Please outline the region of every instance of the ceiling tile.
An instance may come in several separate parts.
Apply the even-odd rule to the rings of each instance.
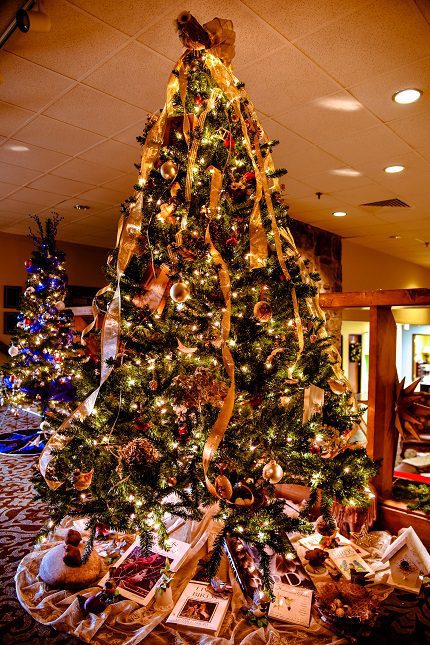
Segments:
[[[26,184],[33,180],[40,175],[40,172],[28,169],[5,163],[0,162],[0,176],[3,180],[16,186],[21,186]]]
[[[273,57],[267,57],[258,61],[254,61],[247,67],[241,71],[240,80],[246,83],[246,87],[257,109],[269,116],[281,114],[291,107],[317,98],[321,96],[336,92],[339,88],[338,84],[304,56],[293,45],[287,45],[276,53],[274,62]]]
[[[275,163],[285,165],[289,157],[294,154],[312,146],[310,142],[293,132],[289,129],[281,124],[277,121],[263,115],[258,115],[262,126],[269,139],[278,140],[280,143],[273,148],[273,156]]]
[[[349,92],[384,122],[430,110],[430,56],[386,73],[373,76],[360,83],[349,88]],[[407,105],[401,105],[393,101],[392,97],[396,92],[408,88],[421,89],[424,93],[418,102]]]
[[[47,109],[45,114],[64,122],[88,129],[98,134],[109,136],[126,128],[129,124],[145,118],[145,113],[138,108],[87,86],[78,85]]]
[[[336,170],[342,173],[342,171],[354,171],[353,169],[345,168],[338,168],[333,171],[327,171],[310,175],[303,178],[307,185],[325,194],[331,192],[333,192],[350,188],[357,188],[361,186],[365,186],[369,184],[370,178],[362,174],[354,175],[336,174]]]
[[[379,163],[382,168],[394,163],[399,156],[410,153],[410,147],[404,142],[385,125],[380,126],[349,135],[339,139],[326,140],[322,146],[325,150],[358,170],[365,172],[370,162],[373,165]]]
[[[288,176],[304,181],[304,177],[320,172],[332,170],[339,168],[340,161],[316,146],[311,146],[302,151],[290,156],[286,161],[285,165],[288,171]]]
[[[147,29],[163,15],[167,11],[169,6],[165,0],[129,0],[126,2],[118,2],[118,0],[70,0],[71,3],[83,9],[89,13],[97,17],[104,22],[129,35],[133,35],[137,32],[143,29]]]
[[[0,197],[2,198],[16,191],[17,190],[17,186],[9,183],[7,183],[0,181]]]
[[[392,191],[375,182],[370,182],[367,185],[356,188],[351,188],[346,190],[336,191],[333,192],[333,196],[347,203],[358,206],[363,203],[395,198],[396,194]]]
[[[370,0],[350,0],[346,3],[342,0],[320,0],[311,3],[307,0],[290,0],[286,2],[279,2],[279,0],[244,0],[242,1],[289,40],[293,40],[313,31],[345,14],[350,13],[368,2]]]
[[[127,172],[133,169],[135,163],[140,162],[140,153],[139,146],[130,146],[113,140],[109,140],[100,144],[81,154],[80,157],[89,161],[96,163],[100,163],[123,172]]]
[[[236,47],[236,53],[233,63],[236,70],[259,58],[263,53],[267,54],[285,45],[285,40],[274,30],[240,2],[228,0],[217,0],[216,5],[210,0],[189,0],[186,7],[197,19],[202,24],[210,21],[217,15],[232,20],[236,34],[236,43],[241,45]],[[182,7],[176,3],[171,3],[169,13],[162,16],[158,22],[140,36],[139,40],[155,50],[165,55],[172,61],[176,61],[183,54],[183,47],[175,30],[174,22]]]
[[[52,174],[62,177],[79,181],[83,178],[85,178],[87,182],[97,185],[118,177],[119,172],[101,164],[97,164],[81,159],[76,158],[63,165],[53,170]]]
[[[100,90],[110,95],[120,98],[149,112],[155,111],[164,105],[166,93],[167,81],[172,68],[172,63],[139,43],[133,42],[123,49],[83,80],[85,84]]]
[[[377,1],[366,5],[357,11],[326,26],[314,33],[298,40],[295,44],[312,59],[316,61],[345,87],[361,82],[373,75],[385,72],[430,55],[430,46],[429,27],[414,3],[407,0],[390,0],[386,2]]]
[[[398,134],[403,140],[414,148],[418,148],[422,146],[430,145],[430,110],[418,113],[388,122],[388,127]]]
[[[16,199],[8,198],[0,200],[0,213],[9,213],[12,222],[18,215],[22,217],[31,213],[31,209],[28,203],[22,202]]]
[[[34,119],[27,125],[18,131],[15,136],[21,141],[32,143],[41,147],[71,155],[75,155],[89,147],[103,141],[103,137],[80,127],[79,128],[46,116],[41,115]]]
[[[137,136],[141,135],[147,122],[147,118],[134,124],[113,136],[113,140],[114,139],[123,143],[134,146],[135,148],[139,149],[140,147],[136,140]]]
[[[49,207],[60,202],[62,199],[66,199],[67,197],[63,195],[58,195],[58,194],[40,190],[33,189],[25,186],[16,192],[13,197],[20,201],[28,203],[29,205],[34,205],[35,209],[38,210],[42,207]]]
[[[138,175],[137,171],[122,176],[111,181],[106,182],[103,186],[110,189],[115,190],[127,195],[133,193],[133,186],[136,184]]]
[[[49,33],[36,33],[31,31],[27,34],[16,31],[9,40],[6,46],[7,50],[47,68],[61,73],[68,77],[77,79],[103,60],[107,56],[112,53],[127,40],[125,36],[116,30],[74,7],[64,0],[45,0],[44,6],[52,21],[52,27]]]
[[[8,137],[15,131],[22,126],[35,115],[35,113],[7,103],[0,101],[0,134]]]
[[[34,188],[38,190],[49,191],[57,194],[71,196],[79,194],[84,191],[86,191],[93,187],[91,184],[64,178],[58,176],[46,174],[30,184],[30,188]]]
[[[407,222],[407,223],[411,220],[415,221],[429,220],[430,209],[426,212],[418,208],[419,209],[413,207],[409,209],[403,208],[387,208],[377,209],[375,213],[380,220],[390,223]]]
[[[0,55],[0,63],[2,74],[1,96],[3,100],[20,107],[35,111],[39,110],[70,86],[72,81],[64,76],[53,72],[45,68],[28,61],[23,58],[1,50]]]
[[[305,105],[290,109],[276,117],[277,121],[288,126],[288,128],[306,139],[318,144],[322,144],[327,140],[348,136],[353,133],[379,125],[379,120],[364,109],[362,105],[345,91],[340,91],[331,95],[320,97]]]
[[[110,205],[120,205],[124,199],[129,195],[119,191],[114,191],[109,189],[105,187],[97,187],[80,195],[80,199],[87,203],[87,200],[89,200],[107,204]]]
[[[86,205],[90,206],[90,215],[88,215],[88,211],[80,211],[74,208],[77,203],[82,203],[82,200],[76,197],[70,198],[69,197],[64,199],[61,204],[56,207],[60,215],[65,218],[65,223],[86,218],[87,217],[94,217],[97,213],[106,209],[106,204],[104,203],[87,200],[85,202]]]
[[[35,170],[46,171],[57,165],[62,163],[70,158],[65,155],[38,147],[30,144],[24,146],[22,142],[15,140],[9,140],[0,147],[0,161]],[[22,148],[28,148],[23,151]]]

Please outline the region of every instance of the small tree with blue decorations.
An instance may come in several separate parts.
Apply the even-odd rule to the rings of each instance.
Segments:
[[[12,337],[12,342],[9,350],[10,360],[4,370],[3,383],[6,402],[15,410],[35,405],[43,417],[55,412],[67,413],[69,407],[67,404],[75,399],[75,390],[72,380],[75,351],[72,327],[73,313],[65,307],[67,283],[67,275],[64,268],[65,254],[56,247],[56,236],[59,223],[62,218],[55,214],[43,223],[38,216],[31,216],[37,226],[35,233],[31,228],[29,237],[33,240],[35,247],[31,257],[25,263],[27,278],[24,292],[20,304],[16,330]]]

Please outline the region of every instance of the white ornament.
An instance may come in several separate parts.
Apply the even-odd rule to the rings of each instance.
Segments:
[[[19,350],[17,346],[11,345],[9,349],[8,348],[8,353],[11,357],[15,357],[19,354]]]
[[[60,311],[65,309],[65,303],[62,301],[60,301],[55,304],[56,309]]]

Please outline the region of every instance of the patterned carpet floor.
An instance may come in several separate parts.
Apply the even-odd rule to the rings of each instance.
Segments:
[[[35,457],[10,456],[0,455],[0,622],[0,644],[5,645],[15,644],[36,645],[54,644],[74,645],[80,643],[76,638],[59,633],[36,622],[22,609],[16,597],[14,577],[18,562],[32,549],[32,542],[46,516],[43,506],[34,502],[30,477],[36,462]]]

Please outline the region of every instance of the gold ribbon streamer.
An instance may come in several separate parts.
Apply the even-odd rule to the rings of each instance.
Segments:
[[[235,389],[234,360],[227,343],[230,331],[231,317],[231,286],[228,268],[221,255],[214,245],[210,237],[210,220],[206,229],[205,240],[209,246],[209,251],[214,262],[219,268],[218,272],[221,290],[223,294],[225,305],[221,326],[221,335],[223,364],[230,379],[230,385],[219,414],[206,441],[203,451],[202,459],[205,482],[210,493],[215,497],[220,498],[208,475],[208,471],[211,461],[223,438],[234,409]],[[210,194],[210,207],[211,219],[217,208],[222,182],[222,175],[218,168],[211,167],[210,171],[212,175]]]
[[[142,202],[142,194],[140,190],[135,196],[135,200],[127,218],[121,217],[118,228],[118,236],[117,283],[113,298],[108,307],[103,324],[101,338],[101,368],[100,383],[96,390],[88,396],[61,425],[47,443],[39,459],[39,468],[49,487],[55,490],[64,482],[54,482],[46,478],[47,469],[56,451],[63,449],[72,439],[72,434],[65,436],[64,432],[71,424],[75,417],[85,418],[93,411],[100,389],[109,376],[113,368],[107,365],[108,359],[115,359],[118,351],[121,320],[121,294],[120,285],[121,279],[136,249],[137,240],[140,235],[143,217]],[[148,134],[142,152],[139,180],[139,184],[143,187],[146,183],[159,153],[162,142],[167,119],[172,109],[173,98],[179,87],[178,77],[172,73],[169,78],[166,96],[166,102],[158,119],[154,124]],[[180,72],[183,62],[182,57],[175,66],[175,70]]]
[[[109,292],[111,289],[110,285],[106,285],[106,286],[100,289],[95,295],[92,301],[92,310],[93,318],[92,322],[87,325],[81,332],[81,344],[86,345],[85,336],[96,326],[100,312],[97,302],[97,298],[105,293]]]

